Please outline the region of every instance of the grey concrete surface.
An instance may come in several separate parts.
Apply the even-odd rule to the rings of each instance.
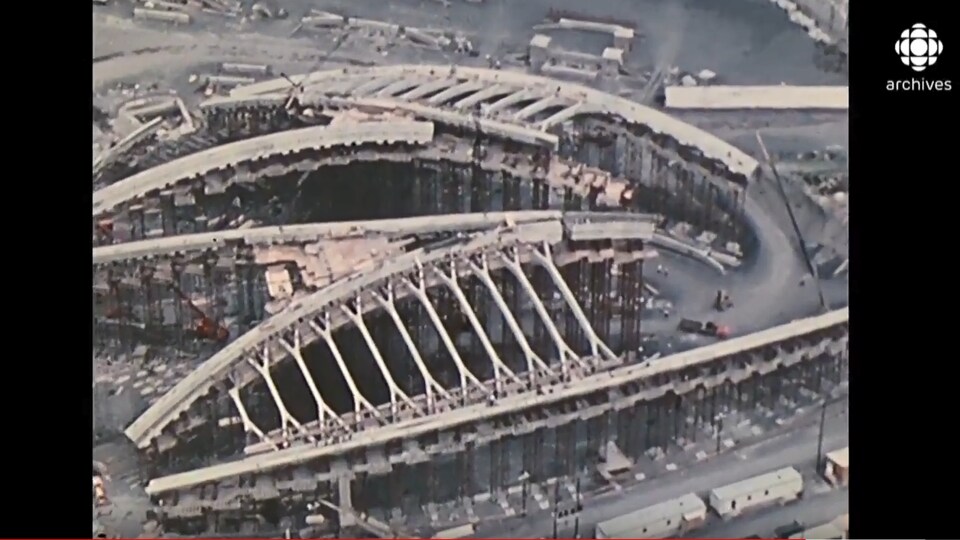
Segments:
[[[766,0],[740,0],[720,5],[709,0],[604,0],[584,6],[580,0],[488,0],[480,5],[455,0],[448,9],[433,1],[399,0],[384,2],[376,0],[292,0],[284,3],[291,15],[287,20],[244,22],[228,19],[200,18],[192,25],[177,28],[131,21],[123,7],[95,9],[93,57],[102,59],[95,70],[95,81],[134,76],[157,77],[183,70],[186,66],[239,58],[260,61],[268,59],[289,70],[299,64],[303,70],[319,61],[333,34],[323,32],[290,36],[301,16],[312,8],[414,26],[448,29],[465,33],[481,53],[497,55],[521,53],[550,8],[586,11],[595,16],[613,16],[633,22],[643,36],[628,61],[637,68],[662,64],[675,65],[692,72],[709,67],[731,84],[841,84],[839,76],[821,72],[813,65],[814,43],[802,30],[791,23],[784,12]],[[337,53],[362,61],[383,63],[443,61],[443,55],[411,47],[400,47],[384,57],[367,47],[347,47]],[[588,49],[595,48],[595,35],[583,34],[581,45]]]

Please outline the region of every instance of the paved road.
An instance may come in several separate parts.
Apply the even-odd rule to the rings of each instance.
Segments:
[[[581,535],[592,531],[596,523],[641,508],[693,492],[702,492],[760,474],[788,466],[813,467],[816,457],[818,426],[810,426],[759,445],[726,455],[661,478],[650,480],[620,492],[585,500],[580,525]],[[524,538],[552,537],[553,520],[549,514],[532,517],[520,522],[503,522],[492,526],[478,527],[477,537]],[[846,422],[833,422],[828,424],[824,438],[824,451],[831,451],[848,445],[848,426]],[[560,535],[569,538],[572,533],[572,522],[569,527],[561,527]]]
[[[692,538],[744,538],[755,535],[771,539],[775,533],[775,529],[796,520],[811,528],[831,521],[838,516],[849,511],[849,494],[847,489],[837,489],[824,494],[808,497],[785,506],[766,509],[743,516],[726,523],[721,522],[699,529],[687,537]]]

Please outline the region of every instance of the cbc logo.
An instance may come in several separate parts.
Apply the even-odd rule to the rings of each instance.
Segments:
[[[902,62],[917,72],[922,72],[929,66],[933,65],[943,50],[943,45],[934,30],[927,28],[924,24],[918,23],[902,32],[900,39],[896,42],[895,49]]]

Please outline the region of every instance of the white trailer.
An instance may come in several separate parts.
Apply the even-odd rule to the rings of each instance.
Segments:
[[[736,516],[746,510],[772,503],[782,504],[799,498],[803,490],[803,479],[801,474],[792,467],[788,467],[777,471],[761,475],[712,490],[709,495],[709,503],[716,513],[725,519]]]
[[[625,514],[600,523],[596,526],[595,538],[660,538],[677,537],[699,526],[706,519],[707,505],[696,495],[692,493],[684,496]]]

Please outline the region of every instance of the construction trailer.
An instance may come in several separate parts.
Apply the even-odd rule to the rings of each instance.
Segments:
[[[772,472],[764,474],[712,490],[709,495],[710,506],[721,517],[725,519],[737,516],[743,511],[773,503],[781,504],[795,500],[801,496],[803,489],[803,477],[795,468],[789,467]]]
[[[706,518],[707,506],[696,494],[691,493],[681,497],[628,513],[597,524],[594,538],[659,538],[678,537],[700,526]]]
[[[823,475],[832,485],[839,487],[848,485],[849,479],[849,446],[832,452],[827,453],[825,457]]]

